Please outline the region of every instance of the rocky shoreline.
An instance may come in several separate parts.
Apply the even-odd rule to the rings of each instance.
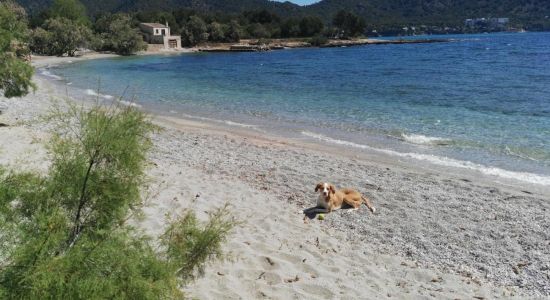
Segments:
[[[202,52],[253,52],[301,48],[305,48],[316,47],[306,40],[292,39],[277,39],[273,40],[270,40],[269,44],[263,44],[259,41],[255,40],[244,40],[237,44],[229,44],[225,43],[200,46],[196,47],[197,51]],[[393,40],[371,39],[332,40],[331,38],[326,44],[318,45],[317,47],[325,48],[340,47],[347,47],[371,45],[405,44],[419,44],[442,43],[450,42],[453,40],[447,39],[399,39]]]

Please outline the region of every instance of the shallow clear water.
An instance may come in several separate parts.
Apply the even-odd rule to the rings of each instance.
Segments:
[[[395,155],[481,170],[486,173],[550,185],[550,33],[527,33],[521,34],[454,35],[455,42],[436,44],[387,45],[321,49],[300,49],[259,53],[220,53],[130,57],[79,62],[48,71],[63,77],[74,88],[100,90],[102,94],[119,95],[125,91],[125,98],[137,97],[137,103],[149,108],[225,121],[230,126],[250,124],[259,130],[271,131],[293,137],[319,140],[362,149],[376,150]]]

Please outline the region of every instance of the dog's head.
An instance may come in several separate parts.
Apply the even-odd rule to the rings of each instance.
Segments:
[[[320,183],[316,185],[315,192],[320,192],[320,194],[324,197],[328,199],[330,196],[336,192],[335,186],[329,183]]]

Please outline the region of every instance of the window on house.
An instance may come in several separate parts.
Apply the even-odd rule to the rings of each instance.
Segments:
[[[167,34],[166,33],[165,29],[162,29],[162,34],[163,36]]]

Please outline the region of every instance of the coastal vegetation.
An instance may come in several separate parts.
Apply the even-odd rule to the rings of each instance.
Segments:
[[[21,172],[0,167],[0,283],[0,299],[178,299],[184,296],[181,288],[203,273],[205,264],[212,259],[225,259],[222,246],[235,224],[226,206],[212,212],[206,222],[199,222],[192,211],[185,211],[167,220],[166,230],[159,237],[151,237],[130,224],[138,220],[145,200],[144,193],[148,183],[145,174],[148,152],[152,146],[150,135],[156,128],[143,112],[131,106],[94,107],[87,109],[69,103],[62,109],[58,107],[46,120],[54,127],[48,146],[50,165],[46,173]],[[25,10],[12,2],[0,2],[0,88],[6,97],[23,96],[35,87],[31,81],[33,69],[28,61],[29,49],[27,45],[29,34]],[[91,32],[88,24],[76,14],[71,19],[58,16],[46,19],[42,27],[34,30],[33,39],[38,33],[45,36],[44,49],[56,54],[74,54],[74,50],[82,41],[72,35],[82,27]],[[107,32],[117,27],[128,27],[129,19],[121,15],[95,23],[97,32]],[[48,48],[58,43],[60,48]]]
[[[365,20],[353,13],[348,12],[341,9],[335,16],[333,20],[334,27],[339,30],[338,34],[344,37],[353,37],[361,35],[364,31],[366,26]]]
[[[32,23],[38,26],[32,30],[30,47],[33,52],[37,54],[62,56],[63,55],[74,56],[78,48],[91,48],[98,51],[111,51],[121,55],[130,55],[147,48],[133,19],[128,14],[104,14],[92,22],[87,16],[85,7],[76,0],[55,0],[51,8],[41,13],[39,17],[35,18]]]
[[[98,51],[109,51],[122,55],[130,55],[147,48],[138,27],[139,22],[169,24],[173,34],[181,35],[184,46],[194,46],[205,42],[220,43],[234,43],[244,39],[305,38],[315,37],[312,44],[318,45],[327,38],[350,38],[362,35],[366,26],[364,20],[357,15],[349,12],[341,11],[336,14],[333,21],[328,25],[319,17],[308,15],[301,17],[283,17],[266,9],[244,11],[238,14],[208,13],[186,9],[167,11],[143,11],[129,14],[104,12],[90,18],[84,5],[77,0],[54,0],[51,6],[34,15],[30,22],[30,49],[36,54],[61,56],[65,55],[74,56],[78,50],[86,48]]]
[[[90,21],[87,15],[87,12],[85,7],[82,3],[77,0],[55,0],[52,4],[50,8],[46,10],[43,14],[47,19],[51,19],[64,18],[72,21],[76,23],[76,24],[90,26]]]
[[[464,26],[464,20],[470,18],[510,17],[511,26],[515,28],[523,28],[529,31],[550,30],[550,2],[543,0],[524,1],[518,0],[496,1],[497,0],[481,1],[470,0],[464,1],[453,0],[417,1],[410,1],[390,0],[386,1],[370,0],[324,0],[308,6],[301,6],[286,2],[282,3],[274,1],[262,0],[243,0],[239,1],[217,0],[177,0],[155,1],[139,0],[135,1],[123,0],[82,0],[91,17],[104,12],[118,13],[141,12],[170,12],[182,9],[189,9],[208,15],[224,14],[229,15],[238,15],[247,10],[267,10],[278,15],[283,19],[292,18],[301,18],[305,16],[315,16],[320,17],[325,25],[330,25],[334,16],[340,10],[350,11],[355,13],[366,21],[368,33],[373,35],[380,34],[386,35],[422,33],[468,32]],[[38,14],[49,6],[50,0],[18,0],[24,7],[29,9],[32,15]]]
[[[87,110],[71,106],[68,110],[55,112],[49,119],[56,127],[48,148],[51,153],[51,166],[46,174],[16,172],[0,169],[0,287],[0,299],[175,299],[183,296],[181,288],[203,272],[204,264],[211,259],[224,257],[220,247],[235,224],[225,208],[215,211],[206,223],[199,222],[192,212],[188,211],[170,221],[166,230],[157,241],[131,226],[128,222],[138,216],[143,202],[142,189],[146,184],[145,172],[147,152],[152,146],[149,136],[155,128],[143,113],[132,107],[119,107],[113,108],[97,107]]]
[[[76,51],[80,48],[88,46],[92,37],[92,33],[90,27],[91,22],[87,16],[85,7],[78,0],[55,0],[50,8],[41,13],[38,19],[33,20],[34,24],[40,25],[32,30],[30,47],[33,52],[38,54],[62,56],[63,55],[74,56]]]
[[[135,13],[136,20],[140,22],[151,22],[168,23],[171,27],[173,34],[181,34],[183,45],[192,46],[206,42],[237,42],[241,39],[267,39],[290,38],[310,38],[316,36],[334,37],[339,28],[325,25],[322,19],[316,16],[290,17],[283,18],[277,14],[265,9],[261,10],[245,11],[238,14],[211,13],[203,13],[199,11],[186,9],[180,9],[167,12],[152,11]],[[353,32],[350,36],[357,36],[363,33],[361,29]],[[342,28],[346,33],[348,28]]]
[[[4,97],[16,97],[26,95],[31,90],[35,88],[31,81],[34,70],[28,63],[28,59],[30,52],[27,45],[28,37],[27,20],[25,12],[20,6],[11,2],[0,2],[0,91],[3,91]]]
[[[47,19],[42,26],[32,31],[30,48],[33,52],[38,54],[60,56],[64,55],[75,56],[75,53],[79,48],[88,46],[92,36],[92,32],[87,26],[79,24],[73,20],[62,17],[53,18]]]
[[[319,45],[328,38],[350,38],[362,35],[366,26],[364,20],[356,14],[344,11],[337,12],[331,24],[327,25],[318,16],[288,17],[284,18],[266,9],[244,11],[238,14],[208,13],[186,9],[167,11],[143,11],[130,14],[104,12],[90,18],[84,5],[77,0],[54,0],[51,6],[32,17],[30,23],[31,27],[29,45],[33,53],[45,55],[74,56],[78,50],[86,48],[98,51],[109,51],[122,55],[130,55],[147,48],[138,27],[140,22],[169,24],[173,34],[181,35],[184,46],[194,46],[205,42],[222,43],[231,43],[238,42],[242,39],[314,38],[312,44]]]
[[[129,15],[125,14],[106,14],[97,19],[93,26],[93,30],[95,34],[92,44],[92,49],[99,51],[111,51],[120,55],[130,55],[142,50],[146,50],[147,46],[142,37],[138,29]]]

